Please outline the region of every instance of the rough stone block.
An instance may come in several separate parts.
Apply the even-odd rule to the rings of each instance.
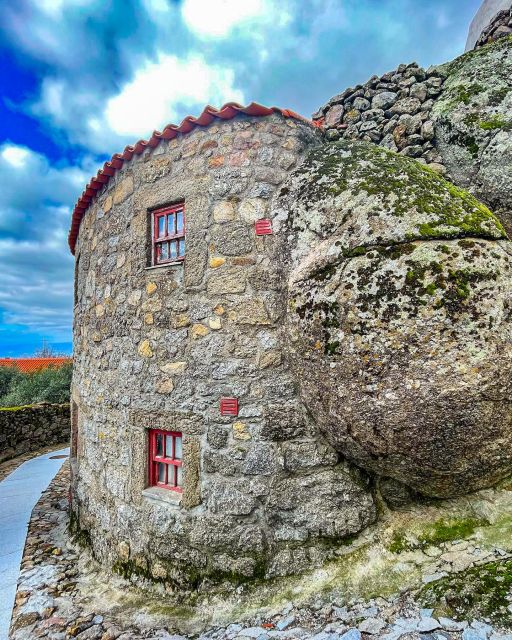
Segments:
[[[134,187],[133,177],[130,175],[128,175],[119,182],[115,188],[113,194],[113,204],[119,204],[124,201],[127,197],[133,193]]]
[[[221,294],[240,293],[244,292],[246,288],[246,272],[244,268],[240,267],[227,267],[209,274],[208,278],[207,289],[209,294],[216,295]]]

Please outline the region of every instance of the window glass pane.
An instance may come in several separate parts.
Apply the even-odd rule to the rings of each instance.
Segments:
[[[170,435],[166,435],[165,438],[165,457],[170,458],[172,459],[173,455],[172,444],[172,436]]]
[[[167,230],[168,235],[172,235],[175,234],[175,214],[173,213],[174,214],[170,214],[167,216],[168,228],[168,232]]]
[[[161,216],[157,218],[158,222],[158,237],[162,237],[165,236],[165,216]]]
[[[173,259],[177,257],[177,243],[176,241],[172,241],[170,244],[170,258]]]
[[[183,211],[178,211],[176,215],[177,217],[176,223],[177,225],[177,233],[179,233],[183,232],[184,225],[183,222]]]
[[[159,260],[161,261],[165,261],[169,259],[169,247],[167,242],[163,242],[165,243],[161,243],[160,248],[161,246]]]
[[[183,437],[179,436],[175,438],[175,446],[174,459],[179,460],[183,459],[182,458],[182,438]]]
[[[173,465],[167,465],[168,478],[167,483],[168,485],[173,487],[176,486],[175,481],[175,471],[176,467]]]
[[[162,463],[158,463],[158,482],[163,483],[165,484],[166,480],[165,474],[166,474],[166,465]]]
[[[176,486],[178,487],[182,487],[183,482],[182,479],[182,468],[183,467],[179,466],[177,468],[176,466],[177,472],[177,479]]]
[[[157,435],[156,433],[156,456],[160,457],[163,456],[163,438],[162,434],[158,433]]]
[[[182,238],[179,242],[178,254],[179,256],[183,256],[185,253],[185,240],[183,239]]]

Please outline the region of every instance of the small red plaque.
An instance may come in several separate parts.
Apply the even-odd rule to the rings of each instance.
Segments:
[[[221,398],[220,403],[220,411],[221,415],[226,416],[238,416],[238,398]]]
[[[255,227],[256,235],[260,236],[264,235],[268,235],[272,234],[272,223],[271,219],[260,219],[255,222]]]

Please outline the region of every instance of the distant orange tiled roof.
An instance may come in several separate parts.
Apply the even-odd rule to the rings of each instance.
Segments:
[[[220,110],[207,105],[199,117],[188,116],[184,118],[180,125],[169,124],[161,132],[155,131],[148,141],[140,140],[133,146],[126,146],[122,154],[114,154],[91,180],[78,200],[74,208],[68,240],[72,254],[74,254],[80,225],[83,217],[96,194],[123,165],[125,161],[130,161],[134,155],[140,155],[147,147],[154,148],[163,140],[173,139],[179,134],[187,134],[196,128],[202,126],[207,126],[216,119],[227,120],[235,118],[239,114],[261,117],[270,115],[274,113],[279,113],[287,118],[292,118],[312,124],[309,120],[290,110],[264,106],[254,102],[244,107],[236,103],[226,103]]]
[[[60,367],[73,361],[71,357],[50,357],[48,358],[0,358],[0,366],[17,368],[21,372],[26,373],[30,373],[44,369],[50,366],[55,367]]]

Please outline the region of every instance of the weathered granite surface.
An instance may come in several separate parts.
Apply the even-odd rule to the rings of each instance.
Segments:
[[[313,119],[324,124],[327,140],[348,139],[369,141],[415,159],[450,179],[454,183],[467,189],[499,215],[509,234],[512,230],[511,196],[512,192],[512,154],[511,150],[512,128],[512,37],[502,29],[497,35],[495,25],[494,36],[486,38],[491,42],[448,63],[424,70],[415,63],[401,65],[395,70],[380,77],[374,76],[364,84],[348,89],[333,97],[313,115]],[[505,20],[512,23],[512,17],[500,14],[496,19],[500,24]]]
[[[433,67],[426,70],[414,63],[402,64],[396,69],[381,76],[372,76],[367,82],[345,90],[332,98],[313,115],[313,119],[323,125],[328,140],[348,139],[372,142],[428,165],[443,175],[445,171],[441,157],[435,147],[435,134],[431,114],[434,102],[441,93],[445,74],[439,68]]]
[[[416,492],[444,498],[491,485],[511,472],[510,385],[510,246],[504,228],[510,228],[510,38],[503,38],[449,64],[425,70],[412,63],[333,97],[314,117],[324,130],[276,115],[266,118],[239,117],[157,145],[124,165],[93,202],[80,226],[77,253],[73,393],[73,527],[102,563],[137,581],[162,583],[166,589],[207,589],[215,583],[287,575],[320,565],[334,555],[342,542],[376,520],[375,496],[398,506]],[[181,499],[146,492],[148,428],[180,430],[184,435],[184,490]],[[151,210],[185,200],[188,244],[183,265],[149,267]],[[219,399],[225,395],[240,399],[240,415],[235,419],[219,416]],[[255,237],[254,221],[266,217],[272,219],[273,235]]]
[[[425,166],[369,143],[344,141],[314,149],[286,184],[276,202],[279,217],[286,219],[289,262],[284,269],[289,275],[289,299],[286,336],[304,404],[333,447],[365,469],[396,479],[424,494],[441,497],[463,494],[492,484],[510,473],[512,458],[512,415],[509,399],[512,388],[512,328],[509,303],[512,292],[511,265],[512,248],[498,219],[484,205]]]
[[[434,105],[432,114],[436,135],[436,146],[450,175],[453,182],[467,189],[490,207],[503,221],[510,235],[512,228],[512,37],[507,37],[468,53],[443,66],[442,71],[447,74],[442,93]]]
[[[15,457],[48,446],[68,442],[70,437],[70,413],[69,404],[55,404],[44,403],[30,406],[7,408],[0,408],[0,463]]]
[[[508,36],[512,35],[512,4],[509,0],[507,8],[497,13],[487,27],[482,32],[475,45],[476,48]]]
[[[510,10],[512,6],[511,0],[483,0],[481,5],[470,25],[466,46],[466,51],[471,50],[483,43],[485,44],[489,35],[494,31],[493,27],[503,13]]]

